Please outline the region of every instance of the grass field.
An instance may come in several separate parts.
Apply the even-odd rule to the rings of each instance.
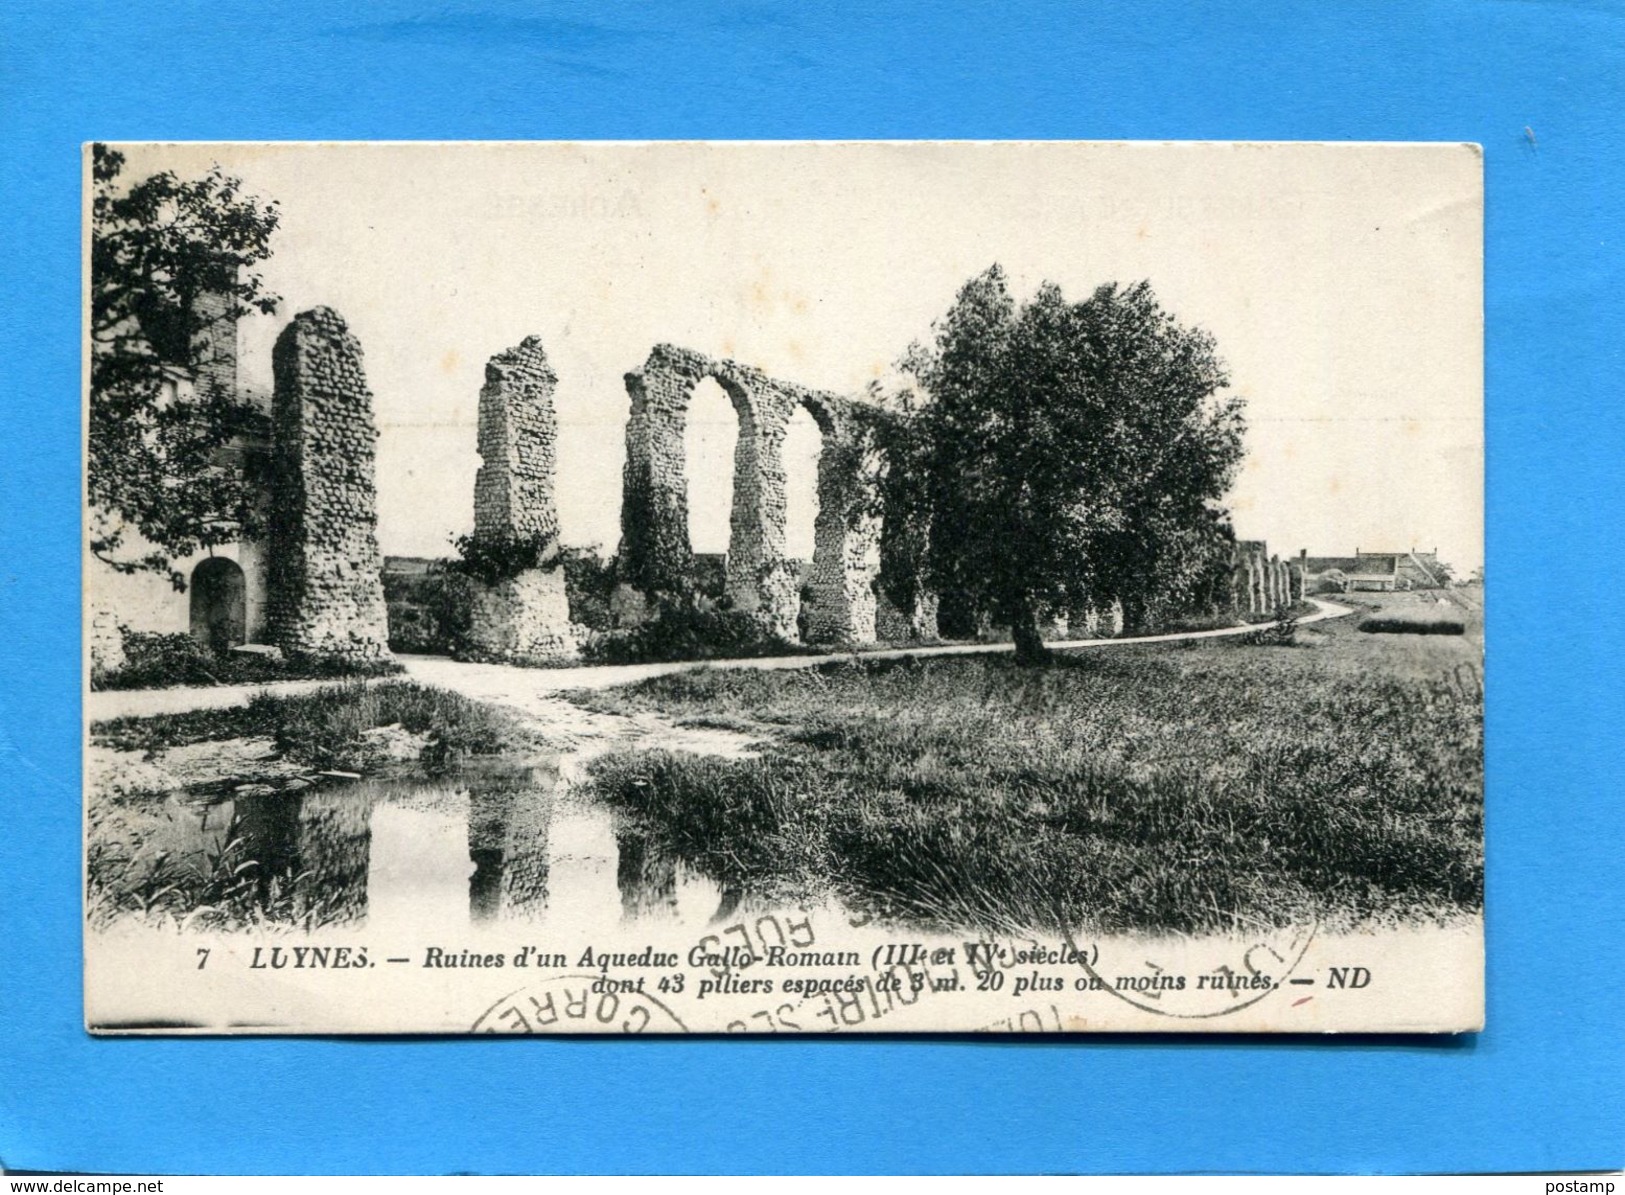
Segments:
[[[939,927],[1199,931],[1318,921],[1335,926],[1449,918],[1478,910],[1482,901],[1482,697],[1477,681],[1482,638],[1359,635],[1350,619],[1299,629],[1296,646],[1259,646],[1224,640],[1079,652],[1034,670],[997,656],[854,662],[789,672],[701,671],[575,696],[583,704],[610,711],[658,710],[677,720],[764,733],[771,744],[759,759],[729,760],[653,751],[623,751],[596,762],[594,779],[607,798],[648,824],[672,850],[726,882],[770,895],[834,893],[853,906],[898,921]]]

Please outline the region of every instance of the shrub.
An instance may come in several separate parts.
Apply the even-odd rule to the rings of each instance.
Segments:
[[[616,582],[616,560],[600,558],[589,549],[566,548],[562,556],[571,621],[594,631],[603,632],[613,628],[610,601]]]
[[[1239,637],[1243,643],[1250,646],[1295,646],[1298,621],[1290,606],[1280,605],[1274,613],[1272,621],[1256,630]]]
[[[190,685],[256,684],[288,679],[319,679],[385,675],[402,671],[399,665],[386,659],[368,665],[318,658],[289,658],[253,653],[215,653],[189,634],[123,630],[125,666],[117,670],[92,674],[92,689],[132,689]]]
[[[483,538],[464,534],[453,541],[459,557],[449,563],[448,568],[489,585],[498,584],[528,570],[552,566],[558,562],[557,536]]]
[[[1389,614],[1375,617],[1367,617],[1360,622],[1357,629],[1369,633],[1395,633],[1431,635],[1461,635],[1465,633],[1465,623],[1458,618],[1445,615],[1411,615]]]
[[[389,644],[392,650],[406,653],[455,654],[466,646],[472,599],[470,578],[448,561],[436,561],[430,565],[428,572],[418,575],[385,572],[383,579],[389,626]]]
[[[100,688],[138,688],[185,684],[219,684],[213,654],[197,639],[186,633],[152,633],[127,630],[123,631],[124,667],[100,677]]]
[[[601,634],[583,646],[582,656],[591,663],[611,664],[740,658],[799,653],[807,650],[768,633],[752,615],[732,610],[710,609],[677,603],[662,605],[656,618],[635,628]]]

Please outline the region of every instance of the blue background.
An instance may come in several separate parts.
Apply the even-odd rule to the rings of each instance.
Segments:
[[[8,416],[0,443],[0,729],[7,816],[0,838],[0,1161],[11,1167],[141,1172],[966,1170],[979,1171],[1389,1171],[1613,1167],[1624,1163],[1625,971],[1621,969],[1620,580],[1621,91],[1625,9],[1586,3],[1091,4],[1003,5],[488,5],[148,3],[11,4],[0,16],[0,364]],[[597,1042],[93,1041],[80,1030],[79,817],[79,143],[85,139],[672,138],[683,137],[1434,139],[1482,142],[1486,160],[1489,641],[1489,1029],[1474,1041],[949,1041]]]

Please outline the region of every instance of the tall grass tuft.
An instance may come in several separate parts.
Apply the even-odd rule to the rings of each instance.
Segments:
[[[357,680],[323,687],[311,693],[288,696],[259,692],[244,706],[141,718],[129,717],[93,724],[92,740],[98,744],[151,753],[170,747],[237,737],[272,737],[285,758],[321,768],[364,772],[372,763],[372,750],[364,733],[379,727],[399,726],[403,731],[428,735],[423,756],[425,764],[444,766],[468,756],[496,754],[527,737],[515,719],[503,711],[452,692],[408,682],[367,683]]]

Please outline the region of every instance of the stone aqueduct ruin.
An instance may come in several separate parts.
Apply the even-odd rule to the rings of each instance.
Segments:
[[[714,379],[729,397],[738,419],[725,591],[732,608],[755,615],[764,629],[786,640],[846,645],[893,639],[936,638],[936,598],[923,594],[914,610],[896,610],[877,589],[882,526],[862,501],[855,403],[848,398],[771,378],[754,368],[661,343],[625,381],[630,400],[624,469],[617,607],[634,623],[655,595],[686,592],[695,560],[689,536],[684,435],[689,401],[701,380]],[[272,528],[268,544],[267,639],[290,653],[365,662],[386,657],[388,633],[376,531],[375,448],[377,438],[359,345],[337,313],[318,307],[297,315],[277,340],[273,358]],[[491,357],[480,395],[474,541],[557,543],[555,374],[537,337]],[[573,658],[577,652],[562,569],[548,560],[491,585],[475,584],[469,640],[483,658],[534,663]],[[818,506],[806,610],[799,564],[787,555],[786,432],[798,407],[809,411],[823,437],[817,480]],[[1304,577],[1298,566],[1268,556],[1262,541],[1240,541],[1233,556],[1230,597],[1237,612],[1265,614],[1302,596]]]
[[[267,639],[289,653],[367,663],[389,656],[387,616],[382,585],[382,559],[376,536],[375,454],[377,437],[359,344],[335,311],[322,307],[298,314],[278,337],[273,353],[272,454],[267,586]]]
[[[801,590],[797,568],[786,552],[787,503],[783,448],[791,417],[799,406],[810,412],[824,439],[816,480],[819,500],[806,635],[812,642],[865,643],[875,640],[879,521],[857,509],[858,479],[851,403],[840,396],[769,378],[757,369],[667,345],[656,345],[641,370],[625,375],[632,408],[627,427],[620,552],[626,577],[646,592],[681,592],[693,567],[688,528],[684,435],[688,403],[698,382],[713,378],[728,396],[738,417],[725,593],[735,609],[757,615],[766,629],[784,639],[796,639]]]

